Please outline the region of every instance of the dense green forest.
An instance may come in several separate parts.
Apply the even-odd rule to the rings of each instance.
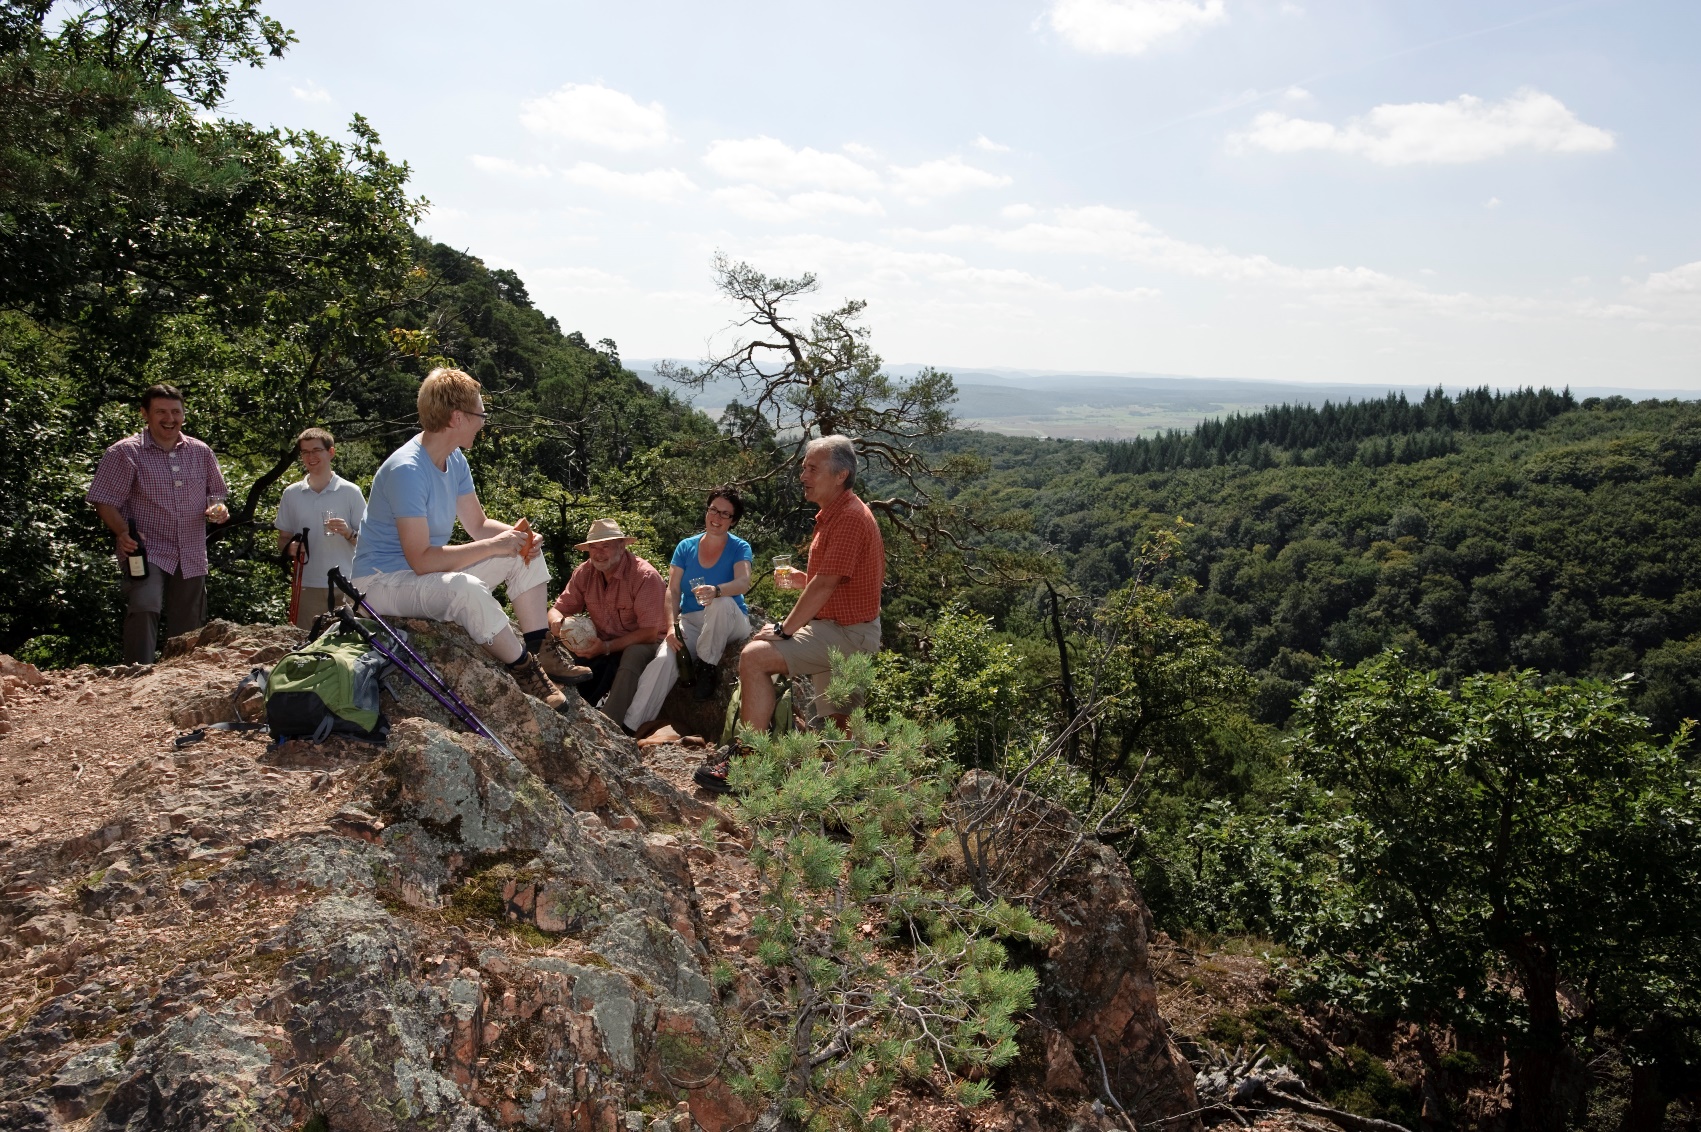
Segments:
[[[1498,395],[1484,391],[1313,408],[1294,405],[1202,424],[1191,433],[1103,445],[956,433],[939,447],[985,458],[990,471],[963,490],[1031,513],[1031,549],[1052,553],[1077,594],[1098,598],[1129,581],[1145,533],[1179,516],[1189,525],[1159,580],[1190,585],[1177,608],[1211,624],[1238,661],[1258,677],[1256,716],[1280,724],[1325,657],[1353,664],[1393,646],[1452,677],[1513,667],[1605,679],[1636,673],[1635,702],[1664,732],[1701,713],[1701,484],[1701,403],[1610,398],[1584,401],[1546,390]],[[1439,435],[1433,454],[1412,458],[1410,442]],[[1015,614],[1002,594],[986,594],[988,613]]]
[[[1367,1031],[1414,1025],[1445,1036],[1439,1105],[1345,1091],[1365,1115],[1456,1127],[1466,1091],[1509,1088],[1516,1127],[1658,1128],[1675,1099],[1689,1121],[1701,1089],[1701,794],[1686,719],[1701,716],[1700,405],[1483,390],[1237,415],[1182,433],[1107,445],[952,432],[949,374],[885,375],[857,300],[806,318],[797,306],[817,285],[718,258],[710,270],[731,311],[774,349],[762,365],[743,349],[667,375],[687,386],[736,379],[741,400],[715,421],[622,367],[616,344],[538,311],[519,277],[420,236],[408,171],[359,117],[341,139],[214,118],[230,70],[280,56],[293,39],[252,0],[107,0],[63,11],[37,0],[0,6],[0,481],[0,647],[44,664],[106,663],[116,655],[120,601],[109,537],[81,499],[103,447],[137,428],[136,394],[162,379],[186,390],[190,432],[214,445],[231,483],[233,520],[214,533],[211,612],[238,620],[280,620],[286,595],[269,521],[306,425],[337,433],[340,471],[364,486],[386,452],[413,431],[416,383],[432,365],[457,363],[485,384],[492,417],[469,457],[491,515],[532,520],[560,577],[591,518],[616,515],[655,562],[700,524],[703,492],[719,482],[743,485],[750,508],[739,530],[764,554],[806,546],[812,520],[794,479],[802,442],[824,431],[853,434],[867,462],[864,489],[887,531],[886,651],[842,676],[868,686],[867,742],[893,752],[889,773],[936,767],[913,812],[940,821],[944,783],[963,765],[990,769],[1064,804],[1124,856],[1166,931],[1245,935],[1286,958],[1284,994],[1345,1012]],[[765,754],[775,783],[807,764],[817,788],[834,772],[807,736]],[[899,806],[877,822],[908,870],[931,851]],[[973,932],[1019,937],[1001,892],[978,892]],[[837,818],[821,820],[809,867],[833,858]],[[808,1090],[784,1064],[752,1087]],[[773,613],[789,600],[762,579],[752,597]],[[913,946],[909,923],[880,945]]]

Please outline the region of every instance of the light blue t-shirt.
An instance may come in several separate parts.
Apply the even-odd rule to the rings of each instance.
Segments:
[[[450,453],[445,471],[438,471],[417,435],[391,454],[379,469],[372,482],[365,520],[352,569],[356,578],[379,572],[410,571],[394,521],[398,518],[425,518],[428,523],[430,546],[448,545],[456,520],[456,502],[460,496],[476,492],[465,455],[458,448]]]
[[[728,535],[727,544],[717,561],[712,566],[704,567],[698,559],[698,548],[704,532],[683,540],[678,544],[670,563],[682,571],[680,613],[700,612],[704,607],[697,601],[690,588],[692,584],[724,585],[735,580],[734,566],[741,561],[752,561],[753,555],[749,543],[736,536]],[[748,612],[748,607],[742,595],[733,595],[740,608]]]

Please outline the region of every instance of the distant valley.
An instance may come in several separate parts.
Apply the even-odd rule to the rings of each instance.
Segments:
[[[955,413],[961,427],[1017,436],[1086,439],[1127,439],[1174,429],[1189,429],[1201,420],[1283,404],[1308,405],[1379,398],[1396,391],[1418,399],[1431,387],[1415,385],[1283,382],[1140,373],[1121,374],[941,367],[954,375],[959,395]],[[715,415],[739,394],[735,385],[714,385],[687,397],[694,406]],[[1573,390],[1579,396],[1619,394],[1637,400],[1649,397],[1691,399],[1697,392],[1592,388]],[[643,381],[679,394],[687,392],[655,375],[656,360],[625,360]],[[887,366],[893,375],[908,376],[923,368],[918,364]]]

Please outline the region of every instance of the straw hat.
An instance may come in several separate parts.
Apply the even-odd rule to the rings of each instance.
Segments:
[[[576,550],[587,550],[594,544],[617,541],[629,546],[638,540],[634,537],[625,536],[616,520],[610,519],[598,519],[591,524],[585,541],[575,545]]]

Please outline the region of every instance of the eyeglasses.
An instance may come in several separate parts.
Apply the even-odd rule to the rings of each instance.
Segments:
[[[462,410],[456,410],[467,416],[477,417],[481,420],[487,418],[487,413],[478,411]]]
[[[302,448],[298,450],[300,455],[323,454],[329,450],[321,446],[311,448]]]
[[[709,507],[708,512],[719,516],[732,522],[735,517],[733,512],[713,507]]]

